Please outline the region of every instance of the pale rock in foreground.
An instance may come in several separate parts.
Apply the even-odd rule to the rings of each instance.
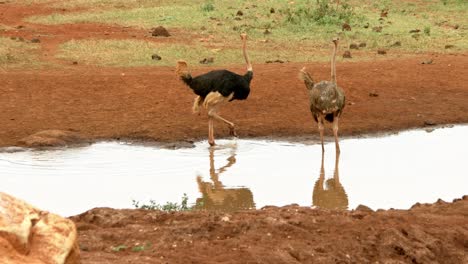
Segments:
[[[30,205],[23,201],[4,193],[0,192],[0,264],[80,264],[80,254],[78,246],[76,228],[73,222],[60,216],[38,209]]]

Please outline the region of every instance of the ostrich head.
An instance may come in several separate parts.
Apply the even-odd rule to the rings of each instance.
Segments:
[[[340,38],[338,37],[336,37],[332,39],[332,42],[336,45],[338,45]]]
[[[242,41],[246,41],[247,39],[247,34],[245,33],[244,33],[240,34],[240,36]]]

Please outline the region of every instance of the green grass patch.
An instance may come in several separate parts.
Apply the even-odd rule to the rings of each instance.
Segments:
[[[130,8],[145,7],[164,6],[183,3],[188,1],[180,0],[174,0],[170,1],[164,0],[67,0],[63,1],[56,1],[53,5],[53,7],[58,8],[64,8],[75,9],[73,8],[98,10],[105,9],[110,9],[114,8],[117,9]],[[191,2],[202,2],[201,0],[197,1],[192,0]]]
[[[0,67],[5,68],[34,68],[40,66],[38,58],[38,50],[40,46],[37,44],[27,43],[23,41],[15,40],[8,38],[0,37]]]
[[[396,41],[403,42],[401,49],[409,51],[441,51],[447,42],[454,45],[460,50],[467,49],[466,22],[467,3],[456,0],[447,0],[445,4],[441,1],[429,1],[416,5],[410,1],[389,1],[385,0],[373,1],[343,1],[338,5],[328,0],[309,1],[299,0],[293,2],[268,0],[256,2],[242,0],[232,1],[177,1],[169,5],[160,1],[128,1],[127,5],[134,6],[138,4],[141,7],[125,9],[114,7],[121,1],[92,0],[96,5],[101,4],[108,9],[66,14],[56,14],[29,18],[29,22],[48,24],[58,24],[88,22],[111,23],[148,29],[157,26],[162,25],[168,28],[179,28],[199,34],[211,34],[231,43],[238,40],[238,32],[247,32],[252,39],[268,39],[272,45],[321,46],[327,47],[330,39],[340,33],[344,42],[363,41],[370,43],[372,48],[385,47]],[[460,23],[460,28],[456,30],[451,29],[444,24],[444,20],[450,23]],[[389,9],[389,16],[383,20],[379,20],[381,9]],[[351,24],[352,31],[342,32],[341,27],[344,22]],[[421,29],[421,35],[408,34],[411,29]],[[373,32],[372,27],[382,26],[384,30],[380,33]],[[72,3],[85,3],[89,1],[79,0]],[[265,30],[269,30],[273,34],[265,35]],[[238,10],[242,10],[242,15],[237,15]],[[369,25],[366,29],[363,25]]]
[[[56,56],[62,59],[93,65],[125,67],[140,66],[174,66],[177,60],[182,59],[186,60],[191,65],[202,65],[199,63],[202,59],[213,57],[215,62],[211,65],[224,65],[241,64],[245,63],[240,48],[221,48],[198,45],[195,44],[190,46],[179,44],[172,44],[156,43],[139,40],[72,40],[60,46],[59,52]],[[248,51],[250,57],[253,62],[260,63],[277,60],[288,61],[305,61],[314,60],[325,61],[329,60],[329,52],[318,52],[307,49],[300,51],[286,47],[280,47],[269,44],[261,43],[256,44],[257,49]],[[151,59],[152,54],[158,54],[162,59],[158,61]],[[255,44],[250,43],[251,47]],[[238,40],[240,46],[240,40]]]

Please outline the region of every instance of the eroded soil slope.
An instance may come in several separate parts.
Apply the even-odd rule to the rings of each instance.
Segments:
[[[467,263],[468,237],[468,196],[453,203],[440,202],[430,205],[417,205],[407,211],[394,210],[373,212],[364,210],[351,211],[329,211],[295,206],[279,207],[269,207],[254,211],[246,211],[228,214],[209,212],[165,213],[155,211],[135,210],[94,209],[72,218],[78,226],[83,262],[88,264],[121,263],[446,263]]]

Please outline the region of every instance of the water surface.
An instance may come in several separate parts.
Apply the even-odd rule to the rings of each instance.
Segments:
[[[217,147],[209,148],[206,141],[196,143],[194,148],[172,150],[114,142],[104,142],[80,148],[39,151],[25,151],[12,153],[0,152],[0,190],[26,200],[38,207],[67,216],[77,214],[96,207],[132,208],[132,199],[144,203],[150,199],[162,204],[168,201],[180,202],[184,192],[189,198],[189,203],[194,204],[199,208],[232,210],[250,208],[260,208],[266,205],[280,206],[294,203],[305,206],[354,209],[360,203],[375,209],[386,209],[391,208],[406,209],[417,202],[434,202],[439,198],[450,201],[468,193],[467,163],[468,151],[468,126],[457,126],[452,128],[437,129],[429,134],[423,130],[410,131],[388,136],[358,139],[345,139],[341,141],[341,156],[336,159],[333,143],[327,144],[323,159],[320,145],[258,140],[219,140]]]

